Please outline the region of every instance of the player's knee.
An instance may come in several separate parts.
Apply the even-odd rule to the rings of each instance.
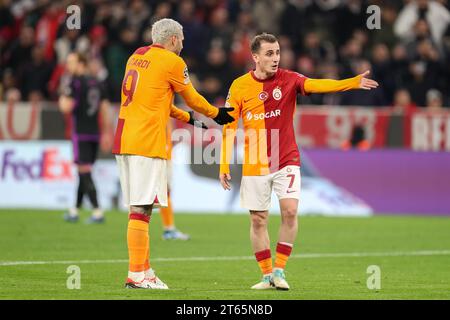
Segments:
[[[286,224],[291,227],[296,227],[297,225],[297,208],[293,208],[287,208],[283,209],[281,213],[282,217],[282,222]]]
[[[260,230],[265,230],[267,227],[268,220],[267,217],[260,215],[256,214],[252,214],[251,217],[252,225],[253,229],[257,231]]]
[[[141,206],[130,206],[130,212],[139,214],[143,214],[149,216],[151,216],[152,210],[152,205],[143,205]]]

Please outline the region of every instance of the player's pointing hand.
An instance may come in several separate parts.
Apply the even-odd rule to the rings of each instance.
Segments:
[[[233,107],[228,108],[224,107],[223,108],[219,108],[219,110],[218,114],[213,120],[220,125],[228,124],[229,123],[234,121],[235,120],[229,113],[235,110],[234,109]]]
[[[361,74],[360,75],[361,79],[359,88],[361,89],[368,90],[374,89],[378,87],[379,85],[377,81],[368,78],[370,71],[368,70]]]

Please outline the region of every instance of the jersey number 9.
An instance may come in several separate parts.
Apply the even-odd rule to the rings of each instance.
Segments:
[[[126,99],[122,105],[123,106],[125,107],[129,105],[133,98],[134,92],[136,88],[139,76],[139,74],[136,70],[132,69],[130,69],[126,74],[122,83],[122,92],[126,98]],[[127,83],[130,77],[131,77],[129,88],[127,88]]]

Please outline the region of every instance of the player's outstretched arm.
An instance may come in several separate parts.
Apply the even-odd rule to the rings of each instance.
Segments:
[[[217,108],[208,103],[206,99],[197,92],[193,86],[190,83],[183,91],[179,92],[189,107],[198,112],[203,114],[208,117],[213,119],[217,124],[224,125],[233,121],[235,119],[228,113],[233,112],[234,108]]]
[[[169,78],[168,80],[175,92],[179,93],[183,98],[187,105],[194,110],[212,119],[218,124],[223,125],[231,122],[235,119],[227,113],[233,110],[230,108],[217,108],[208,103],[208,101],[201,95],[197,92],[190,81],[186,64],[182,59],[178,57],[169,72]]]
[[[201,121],[196,119],[195,119],[193,111],[188,112],[180,109],[175,106],[176,105],[171,105],[170,113],[170,117],[171,117],[178,120],[192,125],[200,128],[207,129],[209,128]]]
[[[304,87],[306,93],[324,93],[339,92],[358,89],[369,90],[377,88],[379,84],[374,80],[368,78],[370,71],[365,71],[365,72],[355,77],[341,80],[325,79],[314,79],[308,78],[305,82]]]
[[[190,117],[189,113],[176,107],[176,106],[172,104],[170,110],[170,117],[180,121],[183,122],[187,123],[189,121]]]

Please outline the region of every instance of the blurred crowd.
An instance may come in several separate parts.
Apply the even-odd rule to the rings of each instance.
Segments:
[[[56,100],[65,76],[64,63],[67,56],[73,50],[85,53],[89,58],[89,67],[93,74],[105,83],[112,101],[119,101],[124,68],[128,57],[139,47],[151,44],[151,23],[165,17],[174,18],[184,26],[185,39],[182,56],[188,64],[191,78],[195,86],[209,101],[221,105],[234,78],[252,69],[253,63],[249,48],[250,41],[254,35],[262,31],[272,33],[279,37],[281,48],[281,67],[297,71],[309,77],[338,79],[355,75],[370,68],[373,77],[382,85],[379,89],[368,92],[355,91],[338,94],[316,95],[299,98],[303,104],[331,105],[388,106],[410,111],[418,107],[440,108],[450,105],[450,22],[449,3],[445,0],[402,0],[380,1],[346,0],[174,0],[167,1],[149,0],[94,0],[90,1],[0,0],[0,100],[18,100],[31,101]],[[81,8],[81,29],[69,30],[66,25],[67,7],[74,4]],[[368,18],[367,7],[374,4],[381,8],[381,29],[368,30],[366,23]]]

